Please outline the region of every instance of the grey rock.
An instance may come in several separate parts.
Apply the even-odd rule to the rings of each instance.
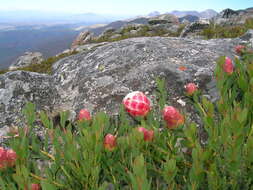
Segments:
[[[39,52],[25,52],[25,54],[19,57],[13,62],[9,68],[9,70],[13,70],[19,68],[25,67],[30,65],[33,64],[39,64],[44,60],[42,54]]]
[[[130,33],[132,35],[137,35],[138,31],[136,30],[131,30]]]
[[[74,49],[79,46],[82,45],[89,43],[94,39],[94,34],[89,31],[84,31],[80,33],[74,41],[71,46],[71,49]]]
[[[155,95],[156,87],[155,80],[157,77],[166,79],[166,88],[169,93],[169,100],[175,107],[180,107],[178,100],[184,98],[184,85],[190,82],[196,82],[204,93],[210,95],[210,99],[217,99],[217,91],[214,85],[211,85],[213,80],[213,72],[217,58],[224,55],[231,57],[234,55],[234,46],[242,42],[241,38],[231,39],[221,39],[205,40],[182,38],[150,37],[143,37],[139,38],[133,38],[111,43],[101,45],[68,57],[61,59],[53,65],[53,72],[51,76],[44,74],[20,71],[10,72],[0,76],[0,130],[1,134],[5,134],[7,129],[6,126],[23,126],[24,122],[21,111],[26,102],[30,101],[36,104],[38,110],[47,110],[51,115],[64,110],[71,110],[73,120],[77,112],[84,107],[95,113],[99,111],[104,111],[110,114],[117,114],[123,98],[128,93],[136,90],[145,92],[154,101],[156,100]],[[187,102],[184,108],[187,114],[191,115],[193,109]],[[182,66],[186,67],[185,72],[178,69]],[[192,116],[194,121],[198,117]]]
[[[84,107],[89,108],[92,112],[105,111],[111,114],[115,114],[119,112],[119,107],[124,96],[129,92],[138,90],[146,92],[152,96],[156,88],[155,81],[156,77],[165,78],[167,82],[167,88],[171,98],[170,101],[177,105],[176,98],[183,96],[185,83],[192,82],[197,78],[202,90],[206,91],[206,84],[212,80],[212,72],[215,67],[215,62],[218,57],[224,55],[230,56],[233,55],[233,49],[240,41],[240,39],[229,39],[199,40],[179,38],[147,37],[145,38],[132,38],[112,43],[99,47],[92,51],[78,54],[60,61],[53,65],[53,77],[56,85],[57,91],[60,96],[56,105],[59,110],[64,109],[71,109],[77,111]],[[188,69],[184,71],[179,70],[179,66],[184,66]]]
[[[253,29],[249,29],[245,34],[240,37],[241,41],[242,39],[244,44],[245,43],[251,47],[252,49],[253,47]]]
[[[48,111],[52,110],[56,99],[57,99],[57,92],[55,89],[52,76],[30,72],[19,71],[10,72],[2,75],[0,75],[0,118],[1,116],[0,125],[1,130],[6,126],[23,126],[24,122],[22,112],[23,108],[27,101],[35,103],[38,110],[48,110]]]
[[[115,34],[111,36],[110,39],[116,39],[121,37],[123,35],[119,34]]]
[[[108,44],[108,42],[103,42],[99,43],[93,43],[79,46],[74,49],[75,51],[80,52],[90,50],[100,46]]]
[[[191,23],[188,25],[186,25],[182,32],[181,31],[180,37],[186,37],[193,36],[193,35],[198,33],[201,32],[201,31],[209,26],[209,23],[204,22],[200,21],[196,21],[196,22]]]
[[[247,19],[253,19],[253,9],[249,9],[241,10],[236,11],[231,9],[225,9],[215,17],[213,19],[214,23],[220,25],[240,25],[245,23]]]

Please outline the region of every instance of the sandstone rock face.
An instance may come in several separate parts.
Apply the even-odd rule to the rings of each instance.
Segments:
[[[39,64],[44,60],[42,54],[39,52],[26,52],[25,54],[17,58],[18,59],[14,61],[16,62],[13,62],[9,68],[9,70],[13,70],[19,68],[25,67],[30,65],[33,64]]]
[[[209,26],[209,23],[208,23],[201,21],[198,21],[191,23],[186,26],[182,32],[181,31],[180,37],[188,37],[193,36]]]
[[[53,110],[54,103],[58,96],[54,86],[52,76],[30,72],[18,71],[13,71],[15,72],[10,72],[0,76],[0,118],[1,116],[0,125],[0,129],[6,129],[6,126],[21,126],[24,124],[22,115],[21,111],[23,107],[28,101],[32,102],[36,104],[38,110],[44,109],[47,110]]]
[[[213,20],[215,24],[224,25],[237,25],[244,24],[247,19],[253,19],[253,9],[249,9],[243,10],[235,11],[231,9],[225,9],[215,17],[214,16]]]
[[[177,107],[181,107],[187,114],[193,113],[192,109],[187,102],[185,106],[181,106],[184,101],[188,102],[184,94],[184,85],[190,82],[194,82],[198,84],[201,90],[213,100],[217,99],[218,95],[215,87],[215,83],[212,77],[216,59],[220,56],[224,55],[232,57],[234,53],[234,46],[239,44],[249,42],[241,39],[224,39],[202,40],[183,38],[149,37],[144,37],[140,38],[133,38],[111,43],[104,44],[81,53],[64,58],[53,65],[53,72],[52,76],[21,71],[15,72],[10,72],[0,76],[0,135],[2,129],[6,130],[6,126],[17,125],[23,125],[21,110],[27,101],[33,101],[37,106],[38,110],[45,109],[55,113],[59,111],[68,110],[76,112],[85,107],[94,113],[100,111],[105,111],[111,114],[117,114],[123,98],[128,93],[136,90],[145,92],[152,100],[156,100],[155,96],[156,86],[155,80],[157,77],[166,79],[166,85],[169,95],[169,100],[171,104]],[[184,66],[184,70],[180,69]]]
[[[93,38],[93,34],[89,31],[84,31],[83,33],[82,31],[74,41],[71,46],[71,49],[73,49],[81,45],[84,45],[90,42]]]

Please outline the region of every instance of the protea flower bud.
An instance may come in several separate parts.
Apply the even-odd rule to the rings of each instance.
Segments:
[[[111,134],[107,134],[104,139],[104,148],[110,151],[113,151],[116,146],[117,142],[116,141],[116,137],[115,136]]]
[[[17,158],[16,151],[15,153],[12,149],[8,149],[6,152],[7,164],[8,167],[11,167],[15,165],[16,159]]]
[[[186,92],[186,94],[190,96],[194,94],[197,90],[197,86],[193,83],[189,83],[185,86]]]
[[[151,104],[149,99],[146,97],[144,93],[137,91],[130,93],[123,99],[123,103],[126,110],[131,116],[143,116],[143,117],[147,115],[151,108]]]
[[[246,47],[242,45],[238,45],[235,47],[235,51],[238,55],[242,55],[246,49]]]
[[[0,147],[0,169],[3,169],[7,167],[11,167],[15,165],[17,155],[16,154],[12,149],[7,150],[2,147]]]
[[[41,190],[41,188],[39,184],[31,184],[31,190]]]
[[[223,68],[224,72],[228,73],[230,75],[233,73],[234,67],[231,59],[227,57],[225,59],[225,63],[223,64]]]
[[[137,130],[142,133],[143,133],[144,139],[144,141],[152,141],[154,137],[154,131],[152,130],[147,130],[146,128],[142,127],[138,127],[138,129]]]
[[[172,106],[166,106],[163,110],[163,117],[167,124],[167,127],[171,129],[176,128],[178,126],[183,124],[184,122],[184,118],[177,109]]]
[[[6,157],[7,159],[6,154],[6,150],[2,147],[0,147],[0,169],[2,169],[6,167]]]
[[[81,120],[79,121],[84,120],[88,120],[86,121],[91,120],[91,116],[89,111],[86,109],[81,109],[78,116],[78,120]]]

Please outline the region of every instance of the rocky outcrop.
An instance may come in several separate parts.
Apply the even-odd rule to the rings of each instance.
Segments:
[[[191,15],[186,15],[186,16],[179,18],[179,22],[182,23],[190,22],[189,23],[195,22],[199,20],[199,17]]]
[[[240,37],[241,40],[252,48],[253,48],[253,29],[249,29],[245,34]]]
[[[134,37],[153,36],[176,36],[180,28],[180,24],[178,18],[173,15],[169,14],[165,14],[157,16],[148,18],[139,18],[129,21],[119,21],[114,23],[115,27],[112,23],[108,25],[108,27],[104,26],[104,30],[99,36],[94,36],[91,32],[87,31],[80,33],[76,40],[72,43],[71,50],[77,49],[81,49],[77,47],[79,47],[91,43],[95,43],[113,41]]]
[[[143,91],[150,95],[155,91],[155,81],[156,77],[166,78],[168,90],[172,102],[176,103],[182,97],[184,84],[196,80],[203,89],[205,89],[206,84],[211,81],[212,72],[215,66],[215,62],[218,57],[222,55],[232,56],[233,47],[241,41],[238,39],[209,40],[211,41],[174,38],[151,37],[153,38],[134,38],[108,44],[97,48],[91,51],[81,53],[57,62],[53,67],[53,75],[58,93],[60,95],[57,109],[72,109],[77,111],[83,107],[86,107],[94,112],[104,110],[110,113],[117,113],[123,97],[128,93],[135,90]],[[187,68],[186,72],[179,70],[182,66]]]
[[[9,68],[9,70],[13,70],[19,68],[25,67],[30,65],[33,64],[38,64],[42,63],[43,59],[44,61],[42,54],[39,52],[25,52],[25,54],[19,57],[13,62]]]
[[[160,15],[155,17],[150,18],[148,23],[151,25],[164,24],[171,24],[169,25],[179,24],[179,21],[177,17],[173,15],[169,14],[162,14],[164,15]]]
[[[231,9],[225,9],[215,17],[213,19],[214,23],[220,25],[240,25],[245,23],[247,19],[253,19],[253,9],[240,10],[236,11]]]
[[[184,84],[195,81],[206,96],[213,100],[218,99],[215,83],[212,78],[215,62],[218,57],[224,55],[232,57],[234,53],[234,46],[242,43],[242,39],[224,39],[202,40],[183,38],[149,37],[143,37],[141,38],[133,38],[102,45],[72,56],[64,58],[53,65],[53,72],[51,76],[47,75],[20,71],[7,73],[0,76],[0,114],[1,118],[0,125],[0,134],[2,129],[12,125],[22,125],[23,121],[21,115],[21,111],[25,103],[28,101],[34,102],[39,110],[44,109],[48,110],[54,113],[63,110],[70,110],[74,113],[78,112],[81,108],[85,107],[94,113],[100,111],[105,111],[111,114],[117,114],[123,98],[129,92],[138,90],[144,92],[155,102],[156,83],[155,81],[157,77],[166,79],[166,85],[169,95],[169,103],[177,107],[181,107],[187,115],[195,120],[192,109],[184,94]]]
[[[49,110],[47,111],[53,110],[54,105],[58,95],[54,85],[52,76],[50,76],[45,74],[41,74],[29,72],[19,71],[13,71],[15,72],[10,72],[0,76],[0,118],[1,116],[0,125],[0,134],[4,135],[2,128],[7,132],[6,127],[15,126],[23,126],[24,122],[22,113],[22,109],[28,101],[35,103],[38,110]]]
[[[198,21],[191,23],[186,26],[185,27],[182,32],[181,31],[180,37],[192,37],[198,35],[201,31],[209,26],[209,23],[207,22],[201,21]]]
[[[91,42],[94,36],[90,31],[84,31],[80,33],[74,41],[71,46],[71,49],[74,49],[79,46],[84,45]]]

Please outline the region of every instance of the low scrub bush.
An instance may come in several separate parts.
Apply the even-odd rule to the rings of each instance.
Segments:
[[[69,53],[64,53],[57,56],[50,57],[45,60],[42,63],[38,64],[32,64],[28,66],[20,68],[14,69],[16,70],[11,70],[12,71],[15,71],[20,70],[33,72],[42,73],[51,74],[52,70],[52,64],[65,57],[67,57],[78,53],[77,51],[73,51]],[[0,74],[4,74],[5,73],[11,71],[10,70],[6,69],[2,70],[0,70]]]
[[[151,109],[151,100],[141,92],[134,92],[129,94],[124,98],[119,117],[113,119],[103,113],[91,116],[87,109],[82,109],[76,122],[68,122],[68,112],[61,112],[59,123],[54,123],[43,111],[36,115],[34,104],[28,103],[23,112],[27,119],[27,127],[18,129],[16,133],[9,137],[6,143],[12,149],[0,149],[0,190],[20,189],[25,190],[29,189],[58,190],[100,190],[113,189],[150,190],[183,190],[187,189],[196,190],[200,189],[223,190],[252,189],[253,181],[253,101],[252,97],[253,91],[253,54],[244,47],[237,47],[237,51],[241,56],[233,61],[227,57],[222,57],[218,60],[215,75],[221,98],[215,103],[210,102],[207,98],[202,96],[196,85],[192,83],[186,85],[186,94],[191,102],[197,109],[202,122],[201,126],[204,130],[207,137],[204,142],[200,140],[199,131],[197,125],[187,119],[181,111],[168,104],[164,80],[158,81],[157,94],[159,95],[158,110]],[[37,122],[42,123],[46,130],[43,140],[37,138],[33,129]],[[130,122],[129,117],[134,118],[135,122]],[[8,150],[13,154],[7,154]]]
[[[206,37],[207,39],[218,38],[235,38],[241,36],[249,29],[253,29],[253,19],[247,19],[245,23],[246,24],[234,26],[223,26],[212,24],[207,28],[202,31],[201,34],[202,35]]]

